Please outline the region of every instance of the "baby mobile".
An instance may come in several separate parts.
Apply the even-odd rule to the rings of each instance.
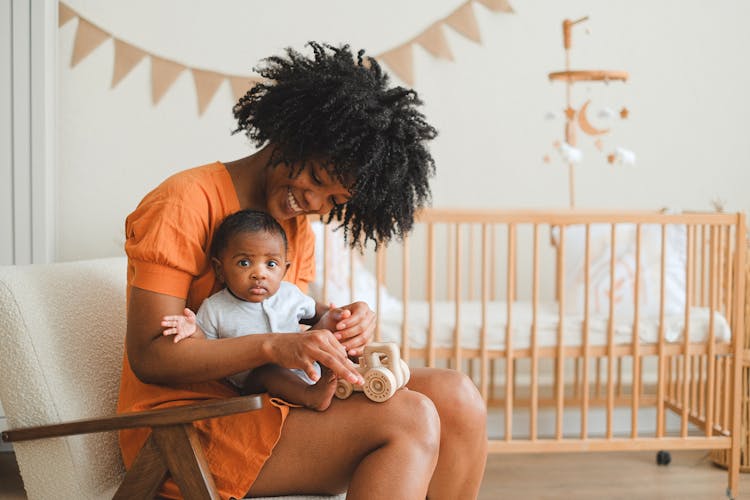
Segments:
[[[565,121],[565,142],[556,141],[553,145],[561,158],[568,166],[569,194],[570,208],[575,207],[575,184],[574,180],[575,166],[581,162],[583,155],[581,150],[576,147],[578,130],[595,139],[594,144],[597,150],[605,153],[608,164],[634,165],[635,161],[635,154],[631,151],[619,146],[610,151],[605,151],[605,144],[601,138],[611,130],[607,128],[597,128],[590,122],[588,114],[591,100],[587,99],[578,109],[573,108],[571,95],[573,85],[582,82],[603,82],[607,84],[612,81],[627,81],[629,74],[624,71],[600,70],[571,70],[570,60],[571,32],[574,26],[588,20],[587,16],[574,21],[566,18],[562,24],[565,55],[565,70],[548,74],[550,81],[564,81],[566,86],[566,107],[564,111]],[[603,108],[598,113],[598,117],[608,119],[616,116],[615,112],[608,108]],[[629,110],[623,106],[619,112],[619,119],[628,119]],[[543,161],[548,164],[551,160],[550,154],[544,156]],[[548,113],[548,117],[554,118],[554,113]]]

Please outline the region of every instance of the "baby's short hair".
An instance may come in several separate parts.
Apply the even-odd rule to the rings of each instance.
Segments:
[[[226,248],[230,239],[238,234],[245,233],[253,233],[266,232],[279,235],[283,242],[285,253],[288,249],[288,242],[286,234],[283,228],[272,216],[265,212],[256,210],[244,209],[231,214],[224,219],[219,226],[214,234],[210,252],[211,257],[219,258],[221,254]]]

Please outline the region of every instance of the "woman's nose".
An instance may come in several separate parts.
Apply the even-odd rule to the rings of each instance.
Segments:
[[[326,193],[320,191],[314,190],[308,190],[305,194],[307,204],[311,212],[321,213],[324,214],[329,212],[332,207],[331,207],[327,201],[328,199]]]

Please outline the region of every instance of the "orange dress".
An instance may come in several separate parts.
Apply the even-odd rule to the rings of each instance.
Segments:
[[[167,179],[144,198],[135,211],[127,217],[125,249],[128,257],[127,279],[128,293],[134,287],[186,299],[187,307],[196,311],[204,299],[221,288],[215,277],[208,255],[213,233],[224,217],[240,209],[238,199],[230,175],[223,164],[217,162],[181,172]],[[217,487],[222,498],[243,497],[248,491],[279,438],[289,408],[264,395],[262,409],[241,414],[199,421],[195,425]],[[124,358],[118,404],[118,413],[189,404],[199,400],[232,397],[238,395],[232,386],[223,381],[167,386],[142,383],[132,372],[126,354]],[[305,291],[314,277],[314,236],[305,216],[281,223],[288,235],[290,267],[285,278]],[[126,468],[130,466],[148,435],[148,429],[129,429],[120,432],[120,446]],[[159,493],[167,498],[182,498],[176,485],[170,478]]]

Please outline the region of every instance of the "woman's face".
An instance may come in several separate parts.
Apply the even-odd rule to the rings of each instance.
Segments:
[[[289,178],[291,168],[281,164],[269,171],[267,186],[267,210],[276,220],[285,220],[304,214],[328,214],[334,206],[347,203],[351,197],[350,191],[345,187],[323,167],[319,163],[308,162],[308,164],[297,177]]]

